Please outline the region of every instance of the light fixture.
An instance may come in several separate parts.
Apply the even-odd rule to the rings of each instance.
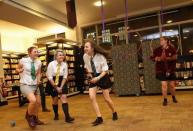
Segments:
[[[189,53],[193,53],[193,50],[189,50]]]
[[[189,33],[191,31],[187,30],[184,30],[184,33]]]
[[[167,22],[168,24],[174,22],[172,20],[168,20]]]
[[[189,37],[184,36],[183,39],[187,39]]]
[[[102,4],[101,1],[97,1],[93,3],[95,4],[94,5],[98,7],[103,6],[101,5],[105,5],[105,4],[104,0]]]
[[[134,37],[137,37],[139,35],[135,34]]]

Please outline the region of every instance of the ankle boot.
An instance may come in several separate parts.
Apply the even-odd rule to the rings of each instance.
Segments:
[[[91,123],[94,125],[92,126],[96,126],[99,125],[103,123],[103,118],[101,117],[97,117],[95,121]]]
[[[29,113],[26,119],[30,128],[35,129],[36,125],[34,118],[34,115],[29,115]]]
[[[174,103],[178,103],[178,102],[175,96],[172,96],[173,101]]]
[[[44,125],[45,123],[40,120],[39,119],[37,116],[34,116],[34,118],[36,125]]]
[[[112,120],[116,121],[114,120],[118,120],[118,117],[117,112],[115,112],[112,114],[112,117],[113,115]]]
[[[163,106],[167,106],[168,102],[167,103],[167,98],[164,98],[163,105]]]
[[[65,120],[67,123],[71,123],[75,120],[74,119],[73,117],[70,117],[69,112],[69,110],[68,103],[63,103],[62,106],[63,111],[65,115]]]

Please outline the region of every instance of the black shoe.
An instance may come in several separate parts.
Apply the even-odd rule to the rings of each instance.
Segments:
[[[46,108],[41,110],[43,111],[41,112],[50,112],[50,110]]]
[[[54,120],[59,120],[59,115],[55,115]]]
[[[173,101],[174,103],[178,103],[178,102],[175,96],[172,96]]]
[[[167,101],[163,101],[163,106],[167,106],[168,102]]]
[[[173,99],[174,104],[175,103],[177,103],[179,102],[175,99],[177,98]]]
[[[118,117],[117,112],[114,112],[113,115],[112,120],[115,120],[113,121],[118,120]]]
[[[70,117],[65,120],[67,123],[72,123],[75,119],[72,117]]]
[[[99,125],[103,123],[103,121],[102,117],[97,117],[95,121],[91,123],[94,125],[92,126],[96,126]]]

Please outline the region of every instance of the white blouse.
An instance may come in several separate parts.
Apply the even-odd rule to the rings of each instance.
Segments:
[[[96,69],[97,74],[98,73],[102,73],[104,71],[108,71],[108,67],[106,58],[101,54],[97,53],[94,55],[93,61]],[[90,62],[91,58],[92,57],[86,54],[84,54],[83,59],[85,64],[85,68],[89,71],[87,72],[92,72],[91,63]]]
[[[23,58],[19,61],[19,65],[20,63],[23,67],[24,71],[20,73],[20,83],[22,84],[33,85],[37,85],[37,77],[34,81],[32,78],[31,73],[31,67],[32,59],[29,57],[25,58]],[[38,68],[39,69],[41,69],[41,61],[37,59],[35,60],[34,61],[35,71],[37,75]]]
[[[55,60],[51,62],[50,62],[48,66],[46,74],[49,80],[53,80],[53,77],[56,76],[58,62]],[[67,79],[68,73],[68,67],[66,62],[62,62],[60,66],[60,76],[63,76],[64,79]]]

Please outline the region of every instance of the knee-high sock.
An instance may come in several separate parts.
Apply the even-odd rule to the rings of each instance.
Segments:
[[[55,116],[58,116],[58,103],[57,105],[53,105],[53,109]]]
[[[65,115],[65,118],[68,119],[69,119],[70,115],[69,114],[69,110],[68,103],[63,103],[62,106],[63,111]]]

